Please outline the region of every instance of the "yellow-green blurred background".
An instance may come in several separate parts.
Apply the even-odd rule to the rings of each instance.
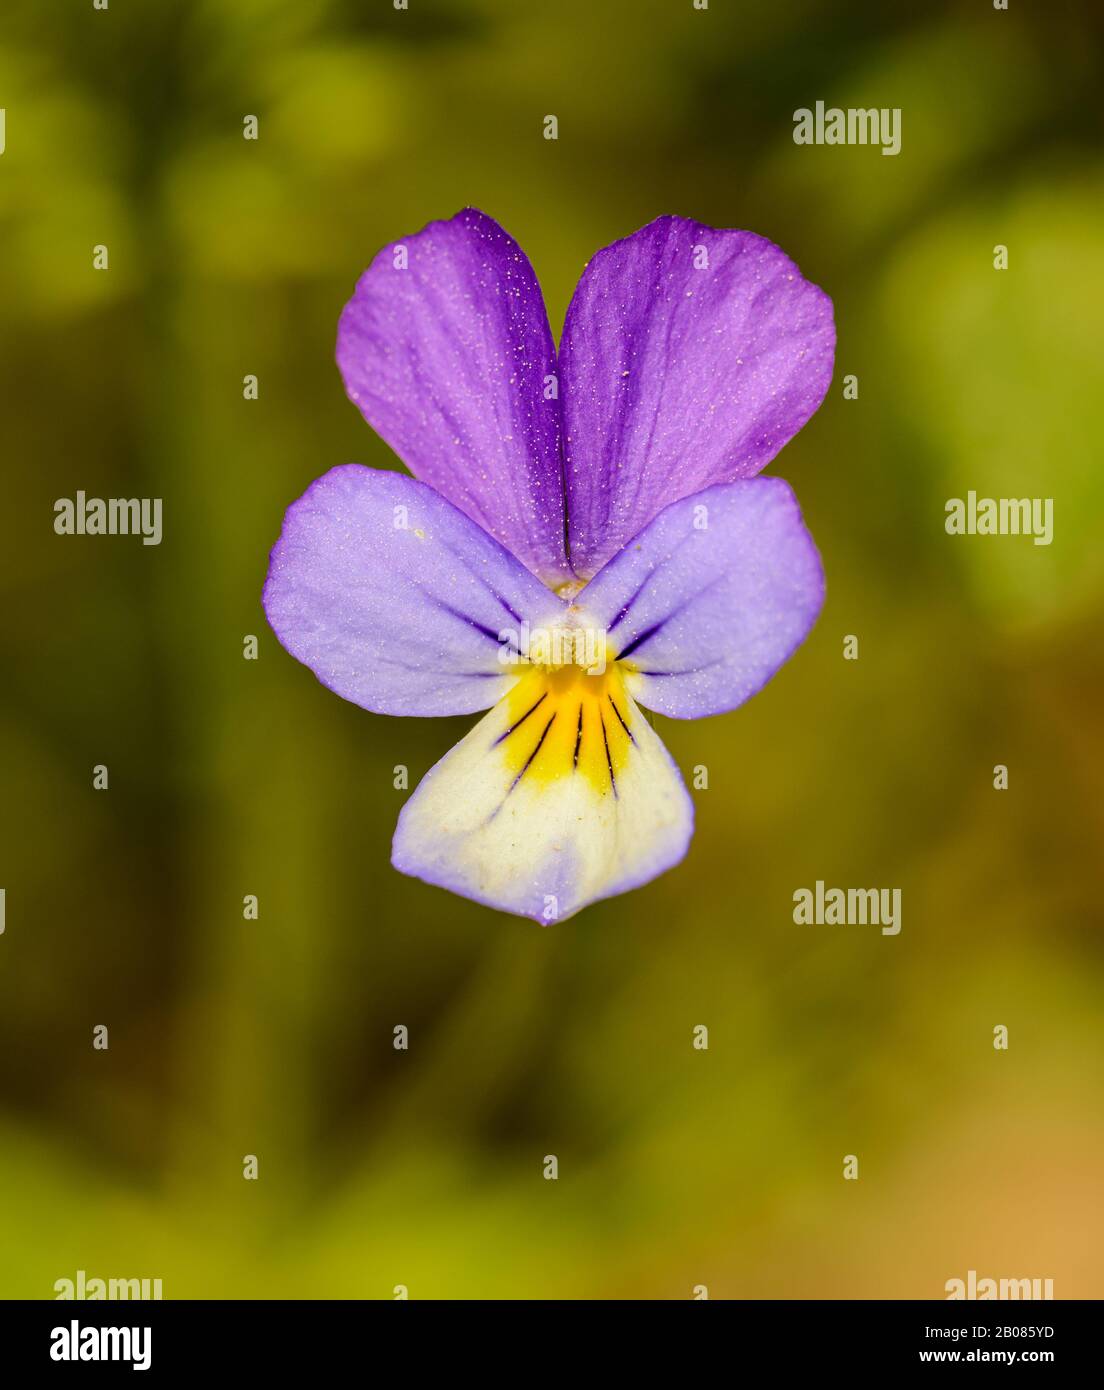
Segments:
[[[1102,1295],[1101,608],[1100,431],[1104,302],[1099,30],[1090,5],[739,2],[466,0],[156,0],[5,1],[0,60],[7,147],[0,159],[0,651],[0,880],[8,909],[0,949],[0,1294],[49,1298],[59,1277],[161,1277],[165,1296],[450,1297],[765,1297],[939,1297],[952,1276],[1053,1277],[1056,1298]],[[532,256],[557,334],[576,278],[592,252],[665,211],[769,235],[836,301],[837,375],[823,408],[771,467],[794,484],[826,563],[829,600],[811,639],[768,689],[735,715],[659,728],[684,770],[708,765],[686,863],[651,886],[544,931],[397,875],[388,865],[399,762],[418,779],[471,722],[378,719],[324,691],[265,628],[258,595],[285,505],[335,463],[395,464],[344,395],[332,356],[338,311],[378,247],[471,203],[499,218]],[[1054,497],[1055,543],[946,536],[943,502],[973,487],[984,495]],[[52,503],[76,493],[164,498],[164,542],[56,537]],[[902,108],[902,151],[795,146],[792,112],[816,102]],[[793,925],[792,893],[816,882],[903,889],[903,931]],[[92,270],[93,245],[109,246],[110,271]],[[92,790],[93,765],[109,766],[110,790]],[[860,660],[842,660],[844,635],[859,636]]]

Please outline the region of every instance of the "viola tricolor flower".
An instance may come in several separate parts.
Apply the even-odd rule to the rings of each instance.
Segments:
[[[349,397],[416,477],[354,465],[333,468],[288,509],[263,593],[267,618],[284,647],[336,693],[374,712],[413,717],[489,712],[425,777],[402,809],[391,851],[395,868],[490,906],[547,922],[646,882],[682,860],[692,835],[694,810],[680,773],[640,707],[686,720],[732,710],[762,688],[808,634],[824,600],[821,561],[787,482],[755,476],[816,411],[831,380],[835,338],[831,302],[777,246],[754,234],[664,216],[592,257],[572,298],[557,355],[537,278],[519,245],[489,216],[470,208],[378,254],[339,319],[337,359]]]

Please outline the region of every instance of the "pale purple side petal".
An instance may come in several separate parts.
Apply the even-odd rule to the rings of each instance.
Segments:
[[[570,578],[564,552],[564,509],[558,393],[545,381],[556,374],[555,350],[540,288],[529,261],[514,240],[491,218],[471,208],[384,248],[361,278],[338,323],[337,360],[349,397],[415,476],[442,493],[549,584]]]
[[[337,694],[376,713],[434,716],[470,713],[493,705],[515,680],[517,669],[501,663],[500,653],[524,621],[547,622],[550,606],[563,604],[496,541],[428,486],[401,475],[348,464],[329,471],[287,510],[280,538],[272,552],[263,598],[267,619],[283,646]]]
[[[831,300],[803,277],[795,264],[773,243],[749,232],[714,229],[694,221],[667,215],[597,253],[587,265],[568,310],[560,355],[570,559],[579,576],[592,575],[667,504],[711,485],[757,475],[820,405],[831,379],[835,340]]]
[[[807,636],[823,604],[824,582],[819,556],[789,485],[779,478],[760,478],[712,487],[667,507],[584,588],[575,601],[587,620],[606,630],[610,652],[635,669],[625,682],[638,703],[675,718],[695,718],[732,710],[762,688]]]

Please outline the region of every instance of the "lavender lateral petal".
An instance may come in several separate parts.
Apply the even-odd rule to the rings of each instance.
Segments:
[[[382,249],[362,276],[338,323],[337,360],[349,398],[413,473],[463,511],[550,585],[571,578],[566,558],[558,393],[548,383],[556,374],[556,355],[541,291],[531,265],[515,241],[491,217],[471,208]]]
[[[763,687],[807,636],[823,603],[824,583],[820,559],[789,484],[778,478],[759,478],[714,486],[668,506],[583,589],[576,601],[592,621],[605,628],[614,654],[630,668],[625,684],[639,704],[675,718],[697,718],[734,709]]]
[[[541,621],[562,602],[487,533],[428,486],[399,474],[348,464],[329,471],[287,510],[281,535],[272,552],[263,601],[268,620],[283,646],[337,694],[377,713],[428,716],[465,714],[490,707],[507,691],[516,676],[500,659],[502,633],[517,632],[524,621]]]
[[[831,302],[772,242],[749,232],[714,229],[696,221],[667,216],[597,253],[586,267],[569,308],[559,354],[570,559],[577,574],[590,577],[667,504],[714,484],[755,476],[816,411],[831,380],[835,341]]]

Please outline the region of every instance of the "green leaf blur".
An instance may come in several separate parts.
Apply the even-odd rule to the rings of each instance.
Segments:
[[[0,512],[0,889],[0,1295],[49,1298],[59,1277],[161,1277],[166,1297],[453,1297],[714,1297],[936,1297],[964,1271],[1053,1277],[1057,1297],[1104,1295],[1099,1219],[1101,1053],[1102,611],[1099,328],[1104,310],[1099,21],[1083,6],[858,3],[516,0],[325,0],[112,0],[108,10],[7,0],[0,35],[0,287],[3,484]],[[765,691],[736,714],[692,724],[658,721],[683,773],[709,766],[689,859],[658,882],[545,931],[400,877],[388,866],[399,762],[415,784],[471,721],[383,720],[336,699],[277,645],[258,606],[267,558],[287,503],[335,463],[396,464],[346,399],[332,358],[338,311],[378,247],[472,203],[501,221],[533,258],[557,333],[576,279],[593,251],[667,211],[770,236],[836,301],[837,375],[823,408],[771,467],[794,484],[828,571],[828,603],[811,639]],[[51,508],[76,493],[164,498],[164,543],[57,538]],[[902,887],[903,932],[793,924],[792,893],[817,881]],[[984,495],[1054,497],[1055,542],[946,535],[943,503],[973,487]],[[793,111],[816,102],[902,108],[902,153],[794,145]],[[93,765],[110,767],[110,790],[92,790]],[[242,895],[258,895],[259,920],[242,920]],[[842,1180],[844,1155],[859,1156],[859,1182]],[[110,247],[110,270],[92,270],[94,245]],[[94,1025],[110,1027],[110,1050],[92,1050]]]

